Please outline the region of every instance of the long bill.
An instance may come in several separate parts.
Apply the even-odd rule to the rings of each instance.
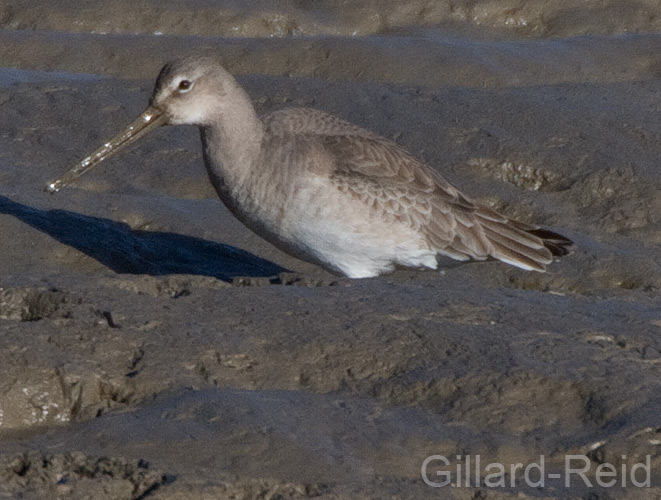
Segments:
[[[152,130],[163,123],[165,119],[165,115],[153,107],[149,107],[123,131],[74,166],[58,179],[47,184],[45,190],[51,193],[55,193],[71,183],[98,164],[121,150]]]

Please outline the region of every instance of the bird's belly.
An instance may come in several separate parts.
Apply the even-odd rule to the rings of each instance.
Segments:
[[[288,196],[282,196],[283,188],[274,185],[274,194],[267,199],[262,198],[269,193],[262,188],[260,197],[220,196],[233,214],[251,230],[285,252],[351,278],[373,277],[393,270],[395,266],[436,268],[436,252],[429,249],[423,237],[411,228],[395,221],[389,221],[371,211],[367,205],[337,191],[329,190],[327,185],[321,189],[313,184],[300,186],[289,191]]]
[[[296,232],[295,243],[309,256],[307,260],[318,262],[330,269],[341,273],[351,278],[373,277],[393,270],[396,265],[436,268],[436,253],[421,245],[416,234],[397,234],[397,228],[386,228],[382,231],[357,229],[355,224],[346,224],[343,219],[314,220],[309,224],[300,224]]]
[[[352,278],[372,277],[391,271],[396,266],[436,268],[436,252],[429,249],[424,237],[409,227],[370,211],[369,207],[361,202],[334,191],[322,191],[306,197],[304,192],[284,209],[278,231],[281,236],[285,234],[290,253]]]

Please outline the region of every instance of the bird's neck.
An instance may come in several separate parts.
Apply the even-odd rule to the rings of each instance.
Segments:
[[[237,86],[235,96],[227,100],[233,104],[220,111],[216,122],[204,127],[200,127],[205,163],[210,179],[219,194],[233,186],[239,186],[250,176],[250,172],[255,168],[261,150],[264,133],[264,128],[248,96],[241,88]]]

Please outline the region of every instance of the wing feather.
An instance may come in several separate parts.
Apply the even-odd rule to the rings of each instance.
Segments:
[[[438,173],[393,142],[364,129],[321,111],[302,108],[273,113],[265,123],[269,126],[269,120],[279,122],[280,129],[313,137],[327,152],[332,161],[330,177],[337,189],[353,196],[386,218],[408,226],[423,235],[430,249],[459,260],[495,258],[525,269],[544,270],[544,266],[553,260],[551,254],[564,255],[572,242],[561,235],[510,219],[494,210],[471,201]]]

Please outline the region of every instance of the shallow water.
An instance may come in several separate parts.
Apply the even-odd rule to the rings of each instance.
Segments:
[[[453,497],[654,498],[660,494],[661,266],[660,85],[661,8],[653,1],[600,3],[479,1],[382,3],[206,2],[112,2],[103,5],[26,1],[0,5],[0,110],[0,236],[0,361],[5,368],[0,379],[0,492],[8,497],[129,498],[424,498]],[[52,197],[42,187],[121,129],[145,107],[156,74],[165,61],[192,52],[212,52],[249,91],[261,113],[289,106],[316,106],[392,138],[432,165],[465,192],[515,217],[551,228],[577,241],[576,252],[551,265],[548,274],[526,273],[495,262],[451,266],[442,273],[405,271],[361,282],[338,278],[277,251],[235,221],[217,200],[202,166],[198,132],[191,128],[163,128]],[[548,480],[543,489],[528,485],[520,472],[508,486],[428,487],[420,475],[425,457],[480,455],[483,462],[532,464],[544,455],[548,471],[562,473],[566,455],[586,456],[593,474],[598,463],[633,464],[651,457],[651,488],[587,488],[581,480]]]

